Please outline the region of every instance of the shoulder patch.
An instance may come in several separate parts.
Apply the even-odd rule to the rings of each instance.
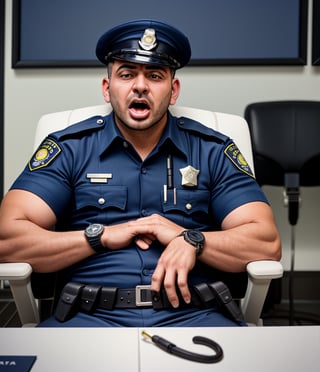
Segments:
[[[225,155],[229,158],[234,165],[243,172],[252,177],[255,178],[255,177],[249,165],[245,159],[236,145],[237,144],[231,143],[226,147],[224,151]]]
[[[37,169],[45,167],[49,164],[60,154],[61,150],[60,146],[53,140],[49,138],[46,138],[41,144],[31,159],[28,164],[30,171],[33,171]]]

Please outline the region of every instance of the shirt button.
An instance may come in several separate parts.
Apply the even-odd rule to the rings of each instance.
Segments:
[[[143,209],[141,212],[142,216],[147,216],[148,215],[147,210]]]
[[[104,120],[102,119],[98,119],[97,122],[97,124],[102,125],[104,122]]]
[[[146,168],[142,168],[141,170],[142,174],[146,174],[147,173],[147,169]]]
[[[150,275],[150,271],[147,269],[143,269],[142,274],[145,276],[149,276]]]
[[[185,205],[185,207],[187,210],[191,210],[192,208],[192,204],[188,203]]]
[[[99,198],[98,201],[99,204],[102,205],[105,203],[105,199],[103,198]]]
[[[123,147],[126,148],[130,147],[129,146],[127,142],[125,140],[123,143]]]

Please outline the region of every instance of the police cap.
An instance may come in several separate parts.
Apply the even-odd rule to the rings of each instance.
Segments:
[[[191,55],[191,49],[188,39],[184,34],[174,27],[157,20],[145,19],[128,22],[117,26],[111,29],[102,35],[98,41],[96,48],[96,54],[99,60],[106,65],[111,61],[115,59],[131,61],[137,63],[163,65],[176,69],[180,68],[188,63]]]

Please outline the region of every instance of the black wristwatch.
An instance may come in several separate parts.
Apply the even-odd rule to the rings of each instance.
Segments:
[[[178,236],[183,236],[186,242],[187,242],[195,247],[196,255],[196,256],[200,256],[203,250],[204,246],[205,238],[202,232],[195,230],[185,230]]]
[[[86,228],[84,233],[85,233],[86,238],[92,248],[98,253],[104,252],[106,248],[102,245],[101,241],[101,237],[104,231],[104,226],[101,224],[95,223],[97,224],[91,224]]]

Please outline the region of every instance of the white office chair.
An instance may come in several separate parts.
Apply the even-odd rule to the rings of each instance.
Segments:
[[[253,325],[262,325],[261,313],[271,280],[282,277],[283,273],[283,269],[281,263],[277,261],[258,261],[247,264],[248,282],[244,297],[240,299],[241,309],[248,324]],[[253,159],[249,129],[245,120],[239,116],[186,107],[173,106],[170,109],[173,115],[178,116],[190,117],[198,121],[231,137],[237,144],[253,171]],[[0,263],[0,280],[5,280],[9,282],[21,322],[23,326],[28,326],[37,324],[40,320],[38,304],[37,300],[34,298],[31,285],[31,277],[32,269],[30,265],[26,263]],[[108,114],[111,109],[109,105],[105,104],[104,105],[94,106],[54,113],[44,115],[40,119],[36,130],[34,147],[36,148],[48,133],[65,128],[67,126],[92,116]]]

